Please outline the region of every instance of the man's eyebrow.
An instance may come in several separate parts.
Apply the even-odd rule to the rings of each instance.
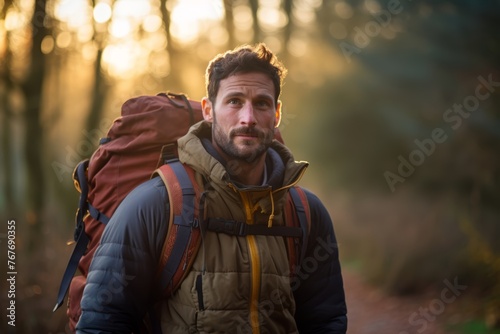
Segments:
[[[258,99],[265,99],[274,100],[274,96],[271,94],[266,94],[262,93],[264,94],[259,94],[255,97]]]
[[[239,91],[231,91],[233,92],[229,92],[223,95],[224,98],[233,97],[238,97],[246,95],[243,92]]]
[[[232,91],[234,92],[229,92],[223,95],[223,98],[227,99],[228,98],[238,97],[242,97],[246,94],[240,91]],[[274,98],[271,94],[261,93],[262,94],[257,94],[255,97],[255,99],[267,99],[274,100]]]

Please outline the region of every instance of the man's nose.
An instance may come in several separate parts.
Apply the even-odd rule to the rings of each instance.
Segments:
[[[252,103],[248,102],[246,102],[240,111],[240,123],[248,126],[252,126],[256,124],[255,112]]]

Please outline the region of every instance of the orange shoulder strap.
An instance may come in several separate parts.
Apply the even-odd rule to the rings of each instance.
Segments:
[[[295,227],[300,227],[302,230],[302,240],[292,237],[287,238],[288,253],[290,266],[290,276],[294,276],[296,272],[306,253],[308,237],[310,233],[311,221],[309,205],[305,192],[300,186],[294,186],[289,190],[285,211],[285,222],[286,226]]]
[[[154,172],[160,176],[166,185],[169,199],[170,208],[169,225],[158,267],[156,278],[164,292],[163,297],[171,295],[180,284],[191,267],[201,242],[201,236],[199,224],[199,209],[200,191],[199,186],[196,181],[194,171],[189,167],[181,163],[176,159],[163,165]]]

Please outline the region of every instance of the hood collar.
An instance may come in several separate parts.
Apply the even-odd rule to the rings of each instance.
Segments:
[[[227,171],[230,167],[227,163],[214,148],[211,142],[211,131],[212,127],[210,122],[200,121],[191,127],[189,132],[178,140],[179,156],[181,162],[189,164],[196,170],[205,175],[217,176],[221,181],[230,182],[234,182]],[[308,163],[304,161],[295,161],[291,152],[287,147],[276,140],[274,140],[267,152],[266,159],[266,166],[268,174],[268,185],[275,190],[294,184],[298,181],[303,173],[303,169],[307,167]],[[238,184],[238,187],[247,187],[244,185]]]

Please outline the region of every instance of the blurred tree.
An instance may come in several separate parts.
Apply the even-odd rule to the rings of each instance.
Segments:
[[[253,23],[253,43],[257,43],[262,41],[261,29],[260,28],[258,16],[259,2],[258,0],[249,0],[249,3],[252,15]]]
[[[305,96],[302,107],[317,110],[307,123],[315,131],[307,134],[298,133],[320,172],[325,192],[335,191],[352,194],[353,228],[356,238],[345,247],[367,261],[363,267],[368,276],[395,292],[417,291],[449,275],[457,275],[491,292],[497,286],[485,284],[484,273],[496,277],[500,245],[497,241],[500,231],[498,223],[500,195],[500,88],[500,46],[497,36],[500,1],[483,2],[465,1],[430,1],[399,2],[399,8],[388,15],[391,1],[324,1],[317,12],[323,39],[343,57],[345,70]],[[480,262],[477,255],[472,265],[463,249],[466,242],[474,243],[478,236],[489,253],[488,261]],[[406,168],[406,174],[393,190],[384,177],[384,171],[397,172]],[[461,229],[459,222],[463,215],[474,217],[468,229]],[[438,143],[431,140],[434,129],[442,129],[444,141]],[[461,105],[462,114],[452,110]],[[479,100],[478,90],[486,95]],[[425,262],[425,268],[413,270]],[[353,48],[342,49],[347,44]],[[348,228],[340,232],[350,233]]]
[[[286,50],[291,38],[294,26],[293,22],[294,22],[293,18],[292,17],[293,4],[294,0],[284,0],[283,2],[283,6],[284,12],[286,16],[288,19],[288,24],[285,25],[284,30],[283,45],[284,43],[284,50]],[[288,53],[284,52],[285,56]]]
[[[2,122],[1,123],[1,145],[3,156],[1,163],[2,165],[2,174],[0,177],[2,179],[4,186],[0,194],[5,200],[0,206],[0,211],[8,208],[12,208],[17,212],[17,204],[14,199],[13,180],[11,176],[13,171],[12,164],[12,155],[11,144],[12,142],[11,123],[13,111],[9,97],[14,88],[14,83],[10,73],[11,66],[12,54],[10,46],[10,32],[5,32],[3,44],[5,45],[4,53],[0,60],[0,105],[2,108],[0,109]],[[5,2],[3,7],[0,12],[0,21],[5,21],[7,12],[12,5],[12,0]]]
[[[97,52],[94,64],[94,82],[92,86],[91,103],[84,130],[91,131],[95,129],[99,129],[99,123],[103,116],[104,110],[103,110],[105,101],[109,90],[109,84],[107,81],[107,77],[103,75],[103,70],[102,66],[103,58],[103,53],[108,40],[109,20],[102,23],[98,23],[93,19],[93,40],[97,46]],[[92,0],[92,7],[95,8],[96,4],[96,0]],[[115,2],[115,1],[114,0],[109,4],[112,8]],[[85,135],[83,135],[82,140],[86,139]],[[97,27],[98,24],[102,25],[101,27]]]
[[[182,82],[181,78],[182,72],[181,54],[177,50],[176,46],[174,44],[171,32],[171,11],[169,6],[170,2],[166,0],[160,0],[160,11],[162,16],[163,24],[163,28],[167,39],[166,48],[169,58],[170,67],[170,71],[168,80],[170,85],[175,87],[175,91],[185,91],[184,87],[182,87]]]
[[[228,33],[228,44],[230,48],[234,46],[236,42],[235,41],[234,30],[235,32],[234,18],[233,9],[234,1],[232,0],[224,0],[224,4],[225,18],[226,25],[225,26]]]
[[[32,42],[29,54],[27,76],[21,84],[22,91],[24,95],[24,100],[26,104],[24,115],[25,136],[24,141],[24,153],[26,161],[26,166],[27,176],[26,180],[27,192],[27,220],[31,228],[30,233],[29,246],[34,247],[41,233],[42,227],[41,213],[43,209],[45,196],[43,191],[46,187],[44,173],[43,155],[45,139],[41,122],[41,118],[43,98],[43,86],[46,72],[45,55],[42,51],[42,40],[49,32],[46,26],[48,18],[46,14],[46,0],[36,0],[34,3],[34,9],[31,21],[31,26]]]

